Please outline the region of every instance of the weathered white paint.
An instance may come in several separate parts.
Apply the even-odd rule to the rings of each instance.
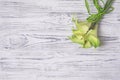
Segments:
[[[71,18],[73,14],[76,14],[81,20],[86,18],[88,15],[86,10],[84,6],[84,0],[0,0],[0,80],[120,80],[120,31],[120,8],[120,0],[116,0],[114,4],[115,10],[110,14],[106,15],[102,22],[101,23],[99,30],[99,35],[102,42],[102,44],[100,48],[94,49],[95,48],[87,49],[83,49],[79,47],[79,45],[72,43],[68,40],[67,36],[71,35],[71,31],[72,25]]]

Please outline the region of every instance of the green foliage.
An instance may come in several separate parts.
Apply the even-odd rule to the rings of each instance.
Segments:
[[[105,4],[104,0],[97,0],[93,0],[93,3],[98,12],[93,14],[94,13],[91,13],[89,4],[88,0],[85,0],[85,5],[90,16],[85,20],[87,21],[79,21],[78,19],[74,18],[73,17],[73,21],[75,24],[76,28],[74,28],[72,29],[73,35],[69,37],[70,40],[75,43],[79,44],[84,48],[86,48],[95,47],[95,48],[100,46],[100,41],[97,36],[97,32],[98,22],[100,22],[100,21],[104,15],[109,13],[115,9],[112,7],[112,4],[114,0],[107,0]],[[103,3],[103,8],[100,4],[100,1]]]
[[[114,9],[112,6],[112,4],[114,0],[107,0],[106,5],[105,2],[103,0],[93,0],[93,3],[96,8],[98,12],[95,14],[90,13],[90,7],[88,1],[89,0],[85,0],[85,4],[88,12],[90,16],[86,19],[90,22],[99,22],[100,20],[100,18],[101,20],[104,15],[109,13],[113,11]],[[100,1],[103,3],[104,7],[103,8],[100,4]]]

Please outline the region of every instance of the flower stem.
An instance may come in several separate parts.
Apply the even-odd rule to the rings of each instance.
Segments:
[[[113,7],[111,7],[114,0],[107,0],[106,3],[102,9],[103,10],[99,9],[100,11],[99,10],[97,14],[94,14],[88,17],[87,20],[91,22],[92,20],[92,22],[91,26],[90,26],[88,31],[92,29],[94,29],[95,25],[101,20],[104,15],[112,11],[113,9]],[[98,5],[99,5],[99,4],[98,3]],[[111,9],[111,10],[110,11],[110,9]]]

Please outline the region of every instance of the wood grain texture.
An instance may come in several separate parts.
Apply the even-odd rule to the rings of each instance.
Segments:
[[[99,35],[101,40],[102,46],[96,49],[93,48],[89,49],[84,49],[79,47],[79,45],[73,43],[72,44],[70,40],[68,40],[67,36],[71,35],[71,29],[73,25],[71,21],[72,15],[75,14],[79,17],[80,20],[85,19],[88,15],[83,3],[84,3],[84,0],[0,0],[0,80],[120,80],[120,25],[120,12],[119,8],[120,4],[120,0],[116,0],[114,4],[115,10],[110,14],[106,15],[100,25],[99,30]]]

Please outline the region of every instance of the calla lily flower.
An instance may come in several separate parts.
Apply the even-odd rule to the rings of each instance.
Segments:
[[[98,38],[97,33],[98,23],[100,22],[104,15],[109,13],[113,11],[114,9],[114,7],[112,7],[112,2],[113,4],[114,0],[104,0],[106,1],[102,0],[92,0],[95,8],[96,8],[97,12],[95,13],[91,13],[91,10],[89,5],[89,1],[87,0],[85,0],[85,5],[87,9],[89,15],[86,19],[86,21],[79,21],[78,19],[74,18],[73,17],[73,22],[74,22],[76,27],[72,29],[73,35],[68,38],[73,42],[79,44],[84,48],[88,48],[95,47],[95,48],[100,46],[100,40]],[[103,4],[104,5],[101,5],[101,1]]]
[[[96,24],[94,28],[95,29],[90,29],[89,31],[89,29],[91,25],[91,22],[85,21],[80,21],[77,19],[73,19],[73,21],[75,24],[76,28],[74,28],[72,29],[73,35],[68,38],[72,41],[72,42],[80,44],[83,48],[86,48],[95,47],[95,48],[100,46],[100,41],[97,36],[97,31],[98,25]]]

